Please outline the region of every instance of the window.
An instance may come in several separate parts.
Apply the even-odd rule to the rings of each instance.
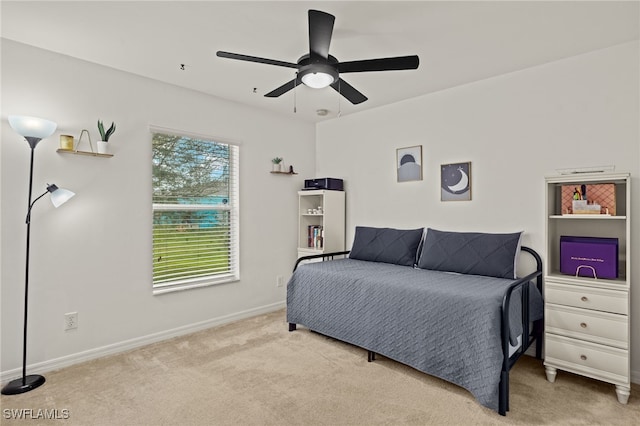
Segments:
[[[238,173],[239,150],[237,146],[211,140],[152,129],[153,163],[153,281],[154,293],[158,293],[239,280]]]

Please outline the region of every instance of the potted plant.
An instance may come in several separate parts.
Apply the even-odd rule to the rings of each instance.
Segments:
[[[283,159],[280,157],[276,157],[272,159],[273,167],[273,171],[280,172],[282,171],[282,165],[281,163]]]
[[[111,135],[116,131],[116,126],[113,121],[111,125],[105,132],[104,126],[101,120],[97,120],[97,124],[101,139],[97,143],[98,149],[98,153],[104,154],[108,152],[108,146],[107,144]]]

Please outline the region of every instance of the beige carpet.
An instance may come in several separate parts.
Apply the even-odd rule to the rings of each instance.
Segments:
[[[368,363],[366,351],[300,328],[288,333],[283,311],[265,315],[163,342],[46,374],[47,382],[40,388],[22,395],[1,397],[2,425],[58,424],[63,425],[397,425],[547,424],[576,425],[582,424],[623,425],[640,424],[640,386],[634,385],[628,406],[617,403],[613,386],[560,371],[554,385],[545,380],[542,362],[529,357],[520,360],[511,373],[511,410],[505,418],[479,405],[466,390],[429,376],[380,356],[374,363]],[[31,417],[55,415],[59,420],[11,420],[12,408]]]

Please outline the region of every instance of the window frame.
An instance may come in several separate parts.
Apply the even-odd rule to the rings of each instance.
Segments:
[[[228,203],[224,205],[210,204],[170,204],[153,202],[153,183],[151,189],[151,243],[151,282],[154,295],[164,294],[179,291],[212,286],[225,283],[240,281],[240,232],[239,219],[240,215],[239,206],[239,177],[240,173],[239,160],[239,143],[212,136],[154,126],[149,126],[151,148],[153,148],[153,138],[156,133],[172,136],[182,137],[226,145],[229,147],[228,171],[229,185]],[[185,210],[199,211],[203,210],[222,211],[229,211],[229,230],[230,234],[229,247],[229,257],[230,265],[229,272],[204,276],[182,278],[164,282],[154,283],[153,278],[153,262],[154,254],[153,247],[154,237],[153,232],[155,225],[153,221],[153,216],[156,211],[187,211]],[[152,162],[152,174],[154,166]]]

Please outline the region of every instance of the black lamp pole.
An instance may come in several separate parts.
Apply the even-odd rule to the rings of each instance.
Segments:
[[[25,290],[24,305],[23,347],[23,358],[22,377],[9,382],[5,387],[3,387],[1,393],[5,395],[12,395],[27,392],[40,386],[45,383],[45,378],[40,375],[26,375],[27,355],[27,331],[28,309],[29,270],[31,210],[35,202],[47,193],[41,195],[32,202],[33,168],[35,147],[42,138],[29,137],[25,137],[31,148],[28,205],[26,220],[27,227],[26,242]]]

